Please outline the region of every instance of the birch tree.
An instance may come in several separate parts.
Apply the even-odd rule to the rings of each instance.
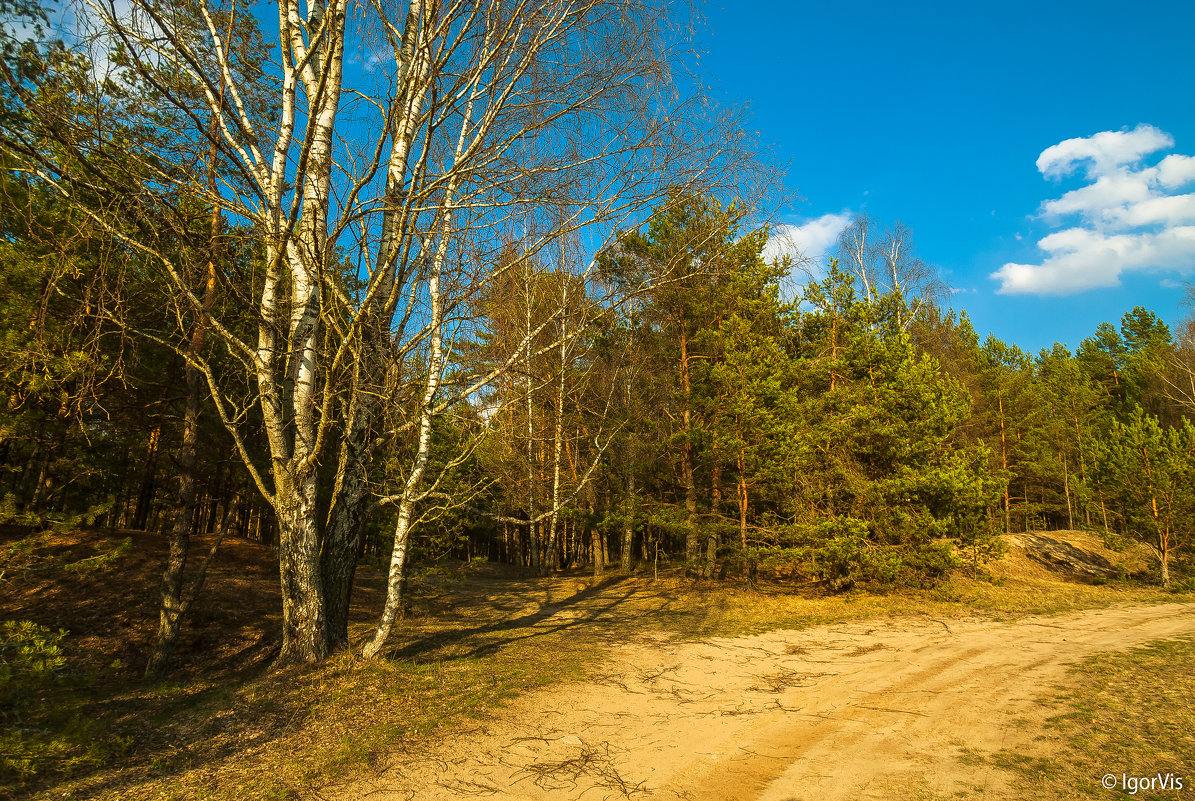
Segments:
[[[493,509],[481,510],[481,516],[526,530],[529,562],[541,574],[560,567],[556,559],[566,513],[590,483],[619,423],[611,419],[612,387],[594,376],[604,372],[596,363],[592,330],[610,318],[610,311],[571,269],[546,269],[525,263],[512,267],[505,283],[485,299],[484,335],[466,359],[483,366],[516,361],[517,365],[481,399],[487,420],[486,469],[495,488]]]
[[[859,214],[840,233],[837,248],[840,266],[854,277],[860,290],[860,297],[868,304],[876,303],[885,297],[900,299],[901,305],[897,312],[897,325],[906,332],[921,312],[944,298],[948,292],[936,269],[917,256],[913,244],[912,232],[906,225],[898,221],[889,227],[883,227],[867,214]]]
[[[1174,346],[1164,356],[1165,369],[1160,373],[1165,397],[1187,415],[1195,415],[1195,316],[1190,316],[1181,323],[1175,336]],[[1195,287],[1188,283],[1187,290],[1188,305],[1195,305]]]
[[[410,0],[406,3],[279,0],[269,20],[263,7],[218,0],[82,1],[76,13],[94,53],[92,77],[69,87],[83,102],[71,106],[44,88],[55,79],[50,58],[45,74],[3,67],[3,80],[22,112],[38,123],[4,138],[3,148],[127,249],[152,264],[185,319],[204,319],[207,340],[196,350],[183,338],[159,337],[203,377],[210,400],[256,486],[278,517],[283,639],[276,665],[317,661],[347,640],[347,616],[363,521],[379,501],[373,455],[396,436],[413,436],[417,445],[398,482],[397,517],[386,607],[365,653],[376,655],[393,627],[410,529],[437,481],[426,472],[436,416],[510,371],[522,354],[445,386],[447,327],[460,326],[467,300],[496,278],[494,254],[511,242],[532,256],[563,236],[584,238],[590,253],[684,189],[712,184],[746,165],[735,115],[716,115],[674,83],[670,69],[685,45],[671,7],[649,0]],[[217,268],[216,280],[240,297],[256,331],[251,334],[205,307],[205,289],[164,244],[181,215],[182,199],[251,232],[259,250],[258,267],[240,283]],[[216,354],[236,360],[252,380],[252,397],[228,391],[212,364]],[[402,423],[386,430],[381,423],[386,404],[406,405]],[[260,419],[265,448],[249,440],[249,421]],[[197,167],[210,151],[214,180]],[[256,26],[232,24],[238,18],[256,18]],[[98,310],[119,323],[117,309]]]

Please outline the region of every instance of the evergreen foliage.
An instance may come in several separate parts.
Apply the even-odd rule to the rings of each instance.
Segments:
[[[1185,418],[1179,427],[1164,428],[1155,417],[1137,406],[1126,421],[1114,420],[1107,438],[1097,446],[1097,462],[1102,486],[1110,488],[1110,499],[1123,516],[1124,526],[1129,535],[1152,546],[1160,557],[1163,586],[1171,586],[1169,565],[1172,552],[1187,542],[1195,525],[1195,425]]]
[[[449,557],[503,559],[544,572],[568,567],[676,563],[696,578],[777,576],[835,591],[854,586],[928,586],[962,563],[979,570],[1005,530],[1084,528],[1149,542],[1159,553],[1163,583],[1182,559],[1192,521],[1193,342],[1141,306],[1098,328],[1073,351],[1060,343],[1033,356],[991,337],[982,343],[968,318],[935,307],[942,283],[911,250],[911,232],[899,225],[861,251],[874,220],[857,220],[842,255],[796,291],[782,288],[794,265],[764,259],[767,228],[750,228],[746,206],[703,195],[673,194],[654,216],[593,254],[510,242],[485,252],[451,254],[479,273],[461,273],[442,307],[445,354],[422,382],[430,345],[367,315],[368,343],[339,351],[334,367],[317,370],[321,431],[305,464],[319,490],[305,495],[305,556],[312,599],[327,589],[338,599],[330,632],[313,654],[343,643],[355,560],[400,549],[422,563]],[[169,170],[205,165],[213,183],[231,158],[197,128],[184,137],[167,134],[207,102],[204,88],[142,65],[88,95],[88,60],[60,44],[20,39],[3,27],[0,165],[0,490],[0,524],[168,529],[179,519],[176,539],[214,530],[234,496],[241,496],[232,532],[270,542],[278,528],[274,507],[251,491],[247,467],[271,463],[267,454],[298,441],[286,425],[266,437],[261,392],[292,399],[295,376],[255,374],[253,351],[228,344],[271,336],[247,300],[261,294],[267,247],[250,215],[225,220],[219,193],[245,194],[244,175],[223,186],[184,182]],[[329,317],[320,336],[353,338],[369,273],[336,243],[321,262],[343,315]],[[267,119],[274,110],[260,61],[265,44],[249,19],[230,26],[231,69],[244,79],[246,119]],[[64,171],[85,151],[78,166],[104,174],[66,197],[48,173],[28,169],[51,152]],[[42,14],[30,4],[5,2],[0,9],[33,31]],[[412,292],[401,325],[419,325],[424,295]],[[91,131],[79,122],[100,111],[120,123]],[[155,275],[154,258],[177,266],[170,287]],[[106,205],[113,215],[101,225],[93,210]],[[216,51],[195,51],[199,63],[220,58]],[[118,48],[114,65],[132,65]]]
[[[1073,352],[1060,344],[1033,357],[992,337],[981,344],[969,320],[924,304],[914,314],[898,291],[859,296],[857,278],[833,262],[788,302],[780,289],[791,265],[765,262],[766,229],[741,233],[742,211],[706,198],[682,202],[600,256],[602,286],[624,300],[602,306],[594,290],[531,261],[506,265],[510,279],[479,300],[484,323],[455,343],[446,386],[513,358],[519,366],[471,402],[460,402],[436,419],[430,461],[440,479],[422,504],[410,549],[416,562],[480,556],[553,569],[572,565],[680,561],[696,576],[780,576],[837,590],[860,584],[929,586],[959,564],[977,568],[999,548],[997,533],[1038,528],[1085,528],[1148,542],[1158,551],[1165,582],[1192,526],[1191,423],[1180,397],[1166,392],[1188,350],[1151,311],[1135,308],[1117,326],[1103,324]],[[6,241],[0,242],[0,277],[11,299],[0,312],[4,358],[4,520],[33,525],[149,526],[169,509],[170,461],[157,454],[179,436],[181,365],[151,342],[126,338],[112,320],[88,311],[87,261],[104,258],[103,239],[81,227],[35,184],[5,172]],[[382,554],[392,547],[394,480],[415,452],[409,435],[388,439],[370,478],[382,503],[365,524],[361,550]],[[208,448],[201,448],[198,475],[206,505],[195,528],[215,528],[219,503],[245,478]],[[227,275],[248,274],[252,258],[229,232]],[[249,509],[239,532],[269,540],[268,515]],[[399,404],[388,410],[385,425],[400,430],[413,412]],[[127,270],[125,290],[152,293]]]

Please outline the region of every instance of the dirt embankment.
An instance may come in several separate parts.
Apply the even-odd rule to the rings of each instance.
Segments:
[[[1086,583],[1101,583],[1130,576],[1155,582],[1160,572],[1157,552],[1140,542],[1125,542],[1123,550],[1114,550],[1108,547],[1099,535],[1085,531],[1063,530],[1044,532],[1029,532],[1001,535],[1009,550],[1005,558],[990,566],[996,575],[1009,575],[1025,578],[1077,580]]]
[[[1195,605],[1169,604],[1113,608],[1009,623],[905,618],[882,623],[864,622],[693,643],[646,642],[619,647],[596,679],[528,695],[495,717],[427,754],[394,753],[376,777],[356,782],[324,797],[387,799],[568,799],[667,798],[775,801],[913,797],[922,792],[947,795],[959,790],[985,790],[995,797],[1014,797],[999,770],[966,766],[956,758],[964,748],[990,751],[1027,745],[1024,721],[1041,722],[1047,713],[1033,700],[1064,676],[1066,665],[1091,653],[1128,648],[1158,638],[1195,633]]]

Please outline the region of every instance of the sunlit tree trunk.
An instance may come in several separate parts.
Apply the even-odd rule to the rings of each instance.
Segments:
[[[745,458],[741,449],[737,461],[738,475],[738,498],[740,533],[740,546],[745,552],[748,545],[747,531],[748,491],[745,468]]]
[[[443,368],[443,309],[441,304],[440,283],[444,252],[447,246],[446,232],[428,283],[432,330],[426,382],[422,400],[417,449],[413,466],[408,475],[398,506],[398,514],[394,534],[394,543],[387,582],[387,596],[377,631],[361,653],[367,659],[378,655],[390,634],[394,623],[401,608],[402,594],[411,529],[416,505],[420,499],[418,491],[427,468],[431,447],[435,400]]]
[[[1008,469],[1008,453],[1006,437],[1002,392],[997,391],[998,402],[999,420],[1001,443],[1002,467],[1007,477]],[[1010,501],[1010,487],[1011,481],[1006,479],[1004,491],[1004,512],[1005,532],[1011,532]]]
[[[625,572],[629,572],[632,566],[633,560],[634,521],[636,512],[636,497],[635,472],[632,466],[628,466],[626,474],[625,516],[621,534],[621,569]]]
[[[718,463],[718,453],[715,445],[712,451],[713,466],[711,480],[711,515],[714,525],[707,535],[706,550],[706,562],[705,573],[708,578],[714,578],[717,559],[718,540],[717,527],[719,523],[722,503],[721,476],[721,467]]]
[[[565,316],[562,314],[560,322],[559,367],[560,371],[556,389],[553,461],[552,507],[549,519],[549,536],[548,541],[549,569],[556,567],[555,560],[558,526],[561,501],[561,475],[563,448],[563,435],[566,364],[569,343]],[[567,306],[567,290],[562,307]]]
[[[534,330],[532,309],[533,303],[533,292],[530,269],[525,274],[525,343],[526,350],[524,358],[526,394],[525,400],[526,412],[527,505],[528,533],[532,566],[541,576],[545,570],[539,547],[539,539],[536,523],[536,497],[535,488],[537,477],[534,441],[534,404],[533,391],[534,383],[531,338]]]
[[[457,185],[454,178],[449,180],[445,193],[437,243],[427,284],[430,336],[426,378],[421,403],[416,454],[398,502],[398,515],[395,527],[393,548],[387,582],[387,595],[380,621],[373,637],[362,650],[364,658],[373,658],[379,654],[390,634],[402,604],[402,593],[412,525],[416,506],[422,498],[419,492],[430,458],[437,397],[445,364],[443,341],[444,331],[444,309],[441,283],[453,230],[453,207]],[[460,159],[471,111],[466,113],[456,150],[456,158]]]
[[[326,611],[320,562],[323,527],[319,515],[319,463],[323,429],[321,418],[321,308],[324,301],[319,284],[331,260],[328,233],[335,134],[341,96],[345,15],[344,3],[336,0],[327,5],[320,0],[310,4],[306,21],[293,1],[279,6],[281,36],[290,46],[284,52],[284,69],[292,76],[283,105],[295,103],[299,84],[305,93],[307,116],[306,168],[300,178],[302,202],[298,224],[292,237],[277,229],[270,256],[285,270],[290,296],[286,346],[279,345],[273,330],[259,337],[259,387],[275,479],[274,505],[278,518],[283,641],[275,666],[321,661],[327,653]],[[282,287],[280,271],[263,291],[263,308],[271,311],[260,330],[278,327],[277,294]],[[285,112],[292,122],[297,108],[292,104]],[[314,22],[315,30],[309,40],[304,34]],[[283,396],[282,387],[292,387],[288,397]],[[283,207],[278,203],[279,224]]]
[[[364,309],[359,358],[354,363],[353,387],[349,397],[347,419],[337,461],[338,468],[332,494],[333,500],[323,544],[321,564],[327,610],[327,639],[330,650],[347,642],[347,624],[356,567],[364,545],[363,530],[374,497],[369,474],[377,423],[383,412],[387,394],[386,377],[390,374],[392,325],[398,292],[409,277],[400,254],[407,240],[403,195],[409,174],[412,141],[416,134],[417,121],[425,106],[430,68],[428,48],[420,41],[429,10],[420,0],[410,3],[401,38],[395,45],[395,60],[406,68],[393,103],[392,138],[387,166],[385,200],[379,244],[375,301]]]

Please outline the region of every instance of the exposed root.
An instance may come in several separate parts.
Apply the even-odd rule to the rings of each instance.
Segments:
[[[615,767],[608,742],[597,745],[583,744],[578,753],[566,759],[536,762],[522,768],[521,772],[528,774],[539,789],[556,792],[576,789],[582,777],[588,778],[595,786],[619,792],[627,799],[636,793],[646,793],[648,789],[645,782],[632,783],[623,777]]]
[[[452,780],[448,781],[440,781],[439,785],[459,796],[487,797],[494,795],[500,792],[500,788],[494,786],[483,782],[458,780]]]
[[[787,689],[795,687],[809,687],[816,683],[816,679],[828,675],[824,673],[810,673],[793,670],[787,670],[774,673],[753,676],[759,682],[746,689],[755,692],[764,692],[776,694],[780,693]]]

